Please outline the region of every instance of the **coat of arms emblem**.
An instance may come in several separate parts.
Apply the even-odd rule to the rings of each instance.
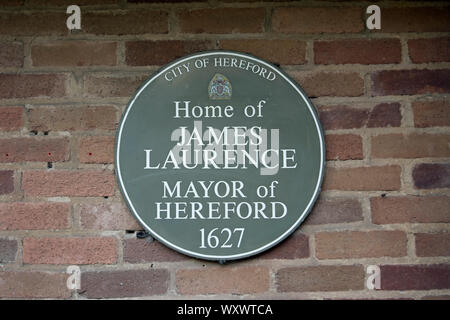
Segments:
[[[215,100],[222,100],[231,99],[232,93],[232,87],[230,82],[227,77],[221,74],[218,73],[214,75],[214,76],[211,80],[208,87],[209,98]]]

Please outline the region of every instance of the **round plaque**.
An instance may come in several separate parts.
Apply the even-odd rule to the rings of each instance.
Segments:
[[[122,117],[117,133],[115,155],[117,179],[124,198],[131,211],[150,234],[162,243],[186,255],[209,260],[233,260],[258,254],[278,244],[295,230],[307,216],[319,194],[324,172],[325,152],[323,133],[314,107],[300,87],[279,68],[252,55],[228,51],[210,51],[190,55],[172,62],[161,69],[143,84],[132,98]]]

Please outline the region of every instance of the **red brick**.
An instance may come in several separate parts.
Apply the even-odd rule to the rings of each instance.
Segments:
[[[41,202],[37,203],[29,202],[27,203],[0,203],[0,230],[60,230],[70,228],[70,203],[49,203]]]
[[[149,76],[138,75],[120,76],[105,76],[92,74],[84,77],[84,90],[86,96],[95,97],[105,98],[116,97],[129,97],[135,93],[138,88]]]
[[[407,255],[406,245],[407,243],[406,234],[401,231],[346,231],[342,232],[320,232],[315,235],[316,245],[316,256],[320,259],[337,259],[360,258],[367,258],[371,257],[375,258],[384,257],[401,257]]]
[[[317,266],[293,267],[283,268],[277,271],[276,278],[277,292],[304,292],[327,291],[339,291],[360,290],[364,288],[364,281],[365,275],[363,266],[359,265],[335,266],[332,265],[328,266]]]
[[[450,234],[446,232],[444,233],[435,233],[431,234],[427,233],[421,233],[415,234],[415,240],[416,252],[417,256],[424,257],[449,256],[450,256]]]
[[[0,42],[0,67],[14,67],[18,68],[22,67],[23,63],[24,55],[23,48],[23,44],[19,42]]]
[[[80,162],[85,163],[114,163],[114,136],[92,136],[80,138],[78,145],[78,157]]]
[[[138,10],[102,11],[89,11],[83,14],[82,27],[82,32],[90,34],[105,35],[118,35],[153,34],[163,34],[168,33],[168,14],[166,11],[156,10],[150,10],[142,8]]]
[[[272,40],[260,39],[245,39],[243,40],[220,40],[219,45],[220,49],[239,51],[248,53],[274,63],[285,65],[289,65],[304,64],[306,61],[306,42],[300,40],[286,39],[276,39]],[[281,51],[280,48],[284,48]]]
[[[166,40],[161,40],[157,41],[133,41],[127,42],[125,46],[126,50],[126,64],[132,66],[157,65],[163,65],[183,56],[191,53],[213,49],[213,45],[211,41],[203,41],[198,40],[194,41]]]
[[[213,33],[217,34],[236,33],[259,33],[264,31],[265,10],[262,8],[229,8],[209,9],[205,9],[185,10],[177,13],[179,32],[186,33]]]
[[[112,106],[41,106],[37,107],[33,106],[28,109],[28,130],[41,131],[47,132],[50,131],[69,131],[92,130],[115,130],[118,123],[118,112],[116,108]]]
[[[324,96],[360,96],[364,94],[364,80],[359,74],[351,72],[347,73],[323,72],[291,72],[291,76],[300,84],[310,98]]]
[[[23,239],[23,258],[25,264],[114,264],[117,260],[117,240],[112,237],[61,238],[32,238],[28,237]]]
[[[66,93],[65,83],[66,81],[66,76],[62,74],[0,74],[0,98],[6,99],[17,98],[46,97],[52,98],[63,97]]]
[[[8,263],[16,261],[15,260],[17,255],[18,245],[16,240],[14,240],[4,239],[0,238],[0,264]]]
[[[420,196],[406,196],[404,197],[384,197],[372,198],[370,199],[372,215],[372,222],[376,224],[407,223],[450,223],[450,197],[440,196],[418,197]]]
[[[272,20],[272,27],[275,32],[292,33],[354,33],[361,32],[364,26],[360,8],[354,8],[344,7],[340,8],[334,7],[313,8],[301,7],[282,7],[274,9]]]
[[[170,275],[168,271],[164,269],[151,269],[149,270],[131,270],[111,271],[89,272],[83,272],[81,276],[81,287],[80,294],[85,297],[94,299],[103,298],[142,297],[166,294],[169,286]]]
[[[408,135],[398,134],[388,134],[375,136],[371,138],[371,156],[374,158],[406,158],[410,159],[428,157],[450,157],[450,148],[449,143],[450,139],[450,135],[440,134],[413,133]]]
[[[77,171],[59,170],[55,171],[51,170],[49,171],[25,171],[22,176],[22,188],[26,195],[35,196],[72,196],[77,197],[89,196],[93,197],[98,196],[111,196],[114,194],[115,180],[112,172],[104,171]]]
[[[266,292],[269,288],[269,270],[264,267],[249,266],[247,267],[232,267],[226,268],[214,267],[203,269],[194,269],[178,270],[176,274],[176,282],[177,292],[184,295],[205,294],[217,294],[221,293],[228,294],[250,294]]]
[[[337,105],[335,106],[324,106],[319,108],[319,115],[321,123],[325,130],[348,129],[360,128],[364,127],[367,121],[368,117],[369,110],[365,109],[357,108],[353,108],[348,106],[342,105]]]
[[[123,204],[119,203],[104,203],[106,202],[98,204],[89,204],[85,203],[80,205],[80,224],[82,229],[105,230],[142,230],[142,228],[137,221]]]
[[[71,294],[66,284],[66,282],[69,274],[63,273],[29,271],[4,271],[0,273],[0,297],[5,298],[69,298]]]
[[[22,12],[10,11],[0,13],[0,34],[10,36],[31,36],[62,35],[68,34],[68,30],[66,24],[67,15],[65,11],[62,10],[57,12],[47,11]]]
[[[400,178],[401,168],[396,165],[392,165],[388,166],[359,167],[351,168],[337,168],[331,167],[326,169],[325,179],[323,186],[323,190],[336,190],[359,191],[370,191],[383,190],[387,191],[394,190],[399,190],[401,186]]]
[[[0,162],[12,162],[35,161],[51,162],[66,161],[69,159],[69,140],[65,138],[14,138],[0,139]]]
[[[49,42],[32,45],[31,50],[32,66],[55,66],[62,67],[67,66],[71,67],[80,66],[112,66],[116,65],[117,59],[116,54],[117,44],[114,42],[88,41],[59,41],[55,42]]]
[[[18,130],[22,127],[23,123],[23,112],[24,108],[19,106],[6,106],[4,107],[0,107],[0,130],[5,131],[11,131]]]
[[[421,290],[444,289],[450,289],[450,264],[431,264],[429,265],[384,265],[380,266],[381,272],[381,290]]]
[[[14,172],[9,170],[0,170],[0,195],[4,194],[8,194],[14,191]]]
[[[401,63],[401,45],[399,39],[347,39],[345,40],[319,41],[314,42],[314,60],[316,64],[323,64],[327,65],[332,64],[376,64]]]
[[[325,136],[326,152],[326,160],[341,160],[359,159],[363,159],[362,140],[361,136],[357,135],[349,134],[336,135],[334,134],[330,135],[330,134]]]
[[[439,62],[446,62],[450,61],[450,38],[446,37],[445,38],[423,39],[412,39],[408,41],[409,55],[412,62],[416,63]]]
[[[358,128],[389,127],[399,127],[401,123],[401,118],[400,103],[382,103],[370,108],[356,108],[349,106],[342,105],[328,106],[323,106],[319,108],[319,114],[321,122],[325,130],[350,129]]]
[[[261,259],[293,259],[308,258],[310,254],[308,236],[301,234],[294,234],[289,237],[281,243],[272,248],[261,255],[260,256]]]
[[[124,250],[123,254],[125,262],[134,263],[161,262],[170,262],[186,260],[188,258],[184,255],[180,254],[155,240],[151,241],[151,242],[145,239],[127,239],[124,244]]]
[[[445,126],[450,126],[450,102],[447,100],[437,100],[433,101],[417,101],[413,102],[414,122],[415,127],[419,127],[422,128],[426,127]]]
[[[414,182],[414,186],[419,189],[447,188],[450,188],[450,164],[446,163],[445,164],[433,163],[429,164],[423,163],[424,164],[419,164],[414,167],[412,174]]]
[[[450,70],[443,69],[441,70],[432,70],[425,69],[421,70],[396,70],[380,71],[376,72],[371,75],[372,85],[372,92],[374,96],[389,95],[408,95],[434,93],[446,93],[450,92],[450,83],[448,80],[450,76]]]
[[[383,8],[381,11],[382,19],[381,32],[391,32],[395,33],[400,32],[448,32],[450,29],[449,15],[447,7],[399,7],[395,8]]]
[[[400,103],[382,103],[373,107],[373,108],[369,113],[367,124],[367,128],[386,127],[400,127],[402,117],[400,109]]]
[[[350,199],[318,199],[312,211],[308,216],[305,222],[308,225],[332,224],[337,223],[345,223],[361,221],[363,220],[362,208],[360,203],[358,200]]]

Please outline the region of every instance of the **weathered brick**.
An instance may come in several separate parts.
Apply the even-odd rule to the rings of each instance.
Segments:
[[[401,62],[401,45],[399,39],[347,39],[343,40],[321,41],[314,42],[314,60],[316,64],[376,64],[399,63]]]
[[[345,231],[343,232],[320,232],[315,235],[316,245],[316,256],[320,259],[338,259],[357,258],[380,257],[399,257],[407,255],[406,246],[407,241],[405,232],[399,231]]]
[[[262,259],[293,259],[308,258],[310,254],[308,239],[308,236],[301,234],[294,234],[289,237],[281,243],[272,248],[268,251],[264,252],[260,257]]]
[[[114,136],[92,136],[80,138],[78,145],[78,157],[80,162],[85,163],[114,163]]]
[[[11,36],[34,36],[57,35],[64,35],[69,32],[66,25],[67,13],[66,15],[65,9],[57,12],[47,11],[22,12],[12,11],[5,11],[0,13],[0,34]]]
[[[386,127],[400,127],[402,117],[400,109],[400,103],[382,103],[373,107],[373,109],[369,113],[367,124],[367,128]]]
[[[101,35],[120,35],[151,34],[163,34],[168,33],[168,14],[166,11],[158,10],[150,10],[142,8],[138,10],[104,11],[89,11],[83,14],[83,22],[82,30],[84,33]]]
[[[450,148],[449,143],[450,139],[450,135],[440,134],[431,134],[413,133],[408,135],[398,134],[388,134],[375,136],[371,138],[371,156],[374,158],[406,158],[410,159],[426,157],[450,157]]]
[[[312,73],[308,72],[299,72],[291,72],[290,74],[302,87],[310,98],[324,96],[360,96],[364,94],[364,79],[357,73],[349,72],[345,73],[327,72],[316,72]]]
[[[423,164],[419,164],[414,167],[412,174],[414,182],[414,186],[419,189],[447,188],[450,188],[450,164],[446,163],[445,164],[433,163],[428,164],[424,162]]]
[[[440,62],[450,61],[450,38],[446,37],[445,38],[423,39],[414,39],[408,40],[409,55],[411,60],[415,63]]]
[[[376,224],[407,223],[450,223],[450,197],[440,196],[425,196],[421,197],[417,196],[406,196],[404,197],[379,197],[370,199],[372,216],[372,222]]]
[[[362,265],[349,265],[331,266],[317,266],[295,267],[281,268],[276,275],[276,284],[278,292],[303,292],[326,291],[337,291],[360,290],[364,288],[364,283],[365,273]]]
[[[130,97],[137,89],[149,76],[138,75],[120,76],[107,76],[92,74],[84,77],[84,90],[86,96],[95,97],[105,98],[114,97]]]
[[[0,42],[0,67],[14,67],[18,68],[22,67],[24,58],[23,45],[21,42]]]
[[[381,32],[446,32],[450,29],[449,15],[447,7],[394,7],[390,8],[382,8],[382,25]]]
[[[353,168],[335,168],[333,167],[327,168],[323,186],[323,190],[373,191],[380,190],[399,190],[401,185],[400,179],[401,169],[398,165],[391,165],[389,166],[357,167]]]
[[[60,74],[0,74],[0,98],[6,99],[17,98],[46,97],[52,98],[63,97],[66,93],[65,83],[67,78],[66,75]]]
[[[352,134],[344,134],[340,135],[330,134],[325,136],[326,152],[326,160],[341,160],[359,159],[363,159],[362,140],[361,136]]]
[[[127,239],[124,244],[124,251],[123,253],[125,262],[134,263],[159,262],[167,262],[182,261],[188,258],[184,255],[180,254],[155,240],[151,241],[151,242],[144,239]]]
[[[419,127],[422,128],[426,127],[445,126],[450,126],[450,102],[447,100],[436,100],[432,101],[417,101],[413,102],[414,122],[415,127]]]
[[[356,108],[349,106],[342,105],[326,106],[319,107],[319,116],[322,124],[325,130],[350,129],[358,128],[389,127],[399,127],[401,123],[401,118],[400,103],[382,103],[370,108]]]
[[[80,197],[89,196],[93,197],[98,196],[111,196],[114,194],[115,180],[112,172],[106,171],[84,171],[52,170],[50,171],[25,171],[22,176],[22,188],[26,195],[35,196],[71,196]]]
[[[85,203],[80,205],[80,224],[83,229],[104,230],[142,230],[142,228],[124,205],[120,203],[111,203],[89,204]]]
[[[71,294],[66,284],[66,282],[69,274],[63,273],[29,271],[5,271],[0,273],[0,297],[5,298],[69,298]]]
[[[318,199],[312,211],[308,216],[305,224],[310,225],[329,224],[354,222],[363,220],[362,209],[361,204],[358,200],[352,199]]]
[[[63,138],[37,138],[31,137],[29,138],[10,138],[0,139],[0,162],[12,162],[35,161],[49,162],[68,161],[70,152],[69,147],[69,139]]]
[[[88,272],[83,272],[81,276],[81,287],[80,294],[87,297],[96,299],[101,298],[141,297],[157,295],[162,295],[167,292],[169,283],[169,272],[164,269],[152,269],[148,270],[130,270],[110,271]]]
[[[114,264],[117,260],[117,239],[110,237],[96,237],[74,238],[32,238],[28,237],[23,239],[23,259],[25,264]]]
[[[429,265],[384,265],[380,266],[381,272],[380,279],[381,277],[381,290],[421,290],[444,289],[450,289],[450,264],[431,264]]]
[[[125,46],[126,50],[126,64],[132,66],[155,65],[163,65],[183,56],[191,53],[213,49],[213,45],[211,41],[196,40],[194,41],[166,40],[160,40],[158,41],[133,41],[127,42]]]
[[[33,106],[28,109],[27,115],[28,117],[28,130],[41,131],[47,132],[50,131],[69,131],[92,130],[98,129],[103,130],[115,130],[118,123],[118,112],[116,108],[112,106]]]
[[[14,191],[14,172],[10,170],[0,170],[0,195],[3,194],[8,194]]]
[[[179,32],[186,33],[213,33],[217,34],[236,33],[259,33],[264,31],[265,10],[262,8],[227,8],[211,9],[206,9],[184,10],[177,13]]]
[[[37,203],[31,202],[22,202],[20,203],[0,203],[0,230],[55,230],[68,229],[70,226],[70,203],[51,203],[41,202]]]
[[[90,41],[59,41],[55,42],[46,42],[32,45],[31,50],[32,66],[57,66],[62,67],[66,66],[70,67],[83,66],[112,66],[116,65],[117,59],[116,54],[117,44],[114,42]]]
[[[0,130],[5,131],[9,131],[18,130],[22,127],[23,123],[23,112],[24,108],[20,106],[6,106],[4,107],[0,107]]]
[[[300,40],[286,39],[276,39],[272,40],[260,39],[245,39],[243,40],[220,40],[219,45],[220,49],[239,51],[249,53],[268,61],[284,65],[289,65],[304,64],[306,61],[306,42]],[[281,51],[280,48],[284,48]]]
[[[12,240],[0,238],[0,262],[1,264],[5,263],[14,262],[16,258],[17,253],[18,245],[16,240]]]
[[[417,256],[424,257],[449,256],[450,256],[450,234],[446,232],[444,233],[421,233],[415,234],[415,240],[416,252]]]
[[[249,266],[247,267],[233,267],[227,268],[213,267],[205,269],[194,269],[178,270],[176,274],[176,285],[178,293],[187,295],[202,294],[216,294],[220,293],[231,294],[248,294],[266,292],[269,288],[269,270],[264,267]]]
[[[450,83],[448,80],[450,76],[450,70],[445,69],[435,70],[421,69],[423,70],[397,70],[377,71],[371,75],[372,85],[372,94],[376,96],[387,95],[408,95],[434,93],[446,93],[450,92]]]
[[[363,20],[361,16],[361,9],[357,8],[344,7],[340,8],[334,7],[313,8],[309,7],[282,7],[274,9],[272,20],[272,27],[274,31],[285,33],[354,33],[361,32],[364,27]]]

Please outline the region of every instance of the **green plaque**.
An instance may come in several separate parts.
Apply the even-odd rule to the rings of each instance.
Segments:
[[[324,172],[325,148],[322,130],[314,107],[300,87],[280,69],[251,55],[228,51],[211,51],[194,54],[177,60],[162,68],[140,87],[129,103],[118,128],[115,154],[117,179],[126,203],[139,221],[153,237],[173,249],[190,256],[212,260],[234,260],[258,254],[276,245],[292,233],[307,216],[320,192]]]

